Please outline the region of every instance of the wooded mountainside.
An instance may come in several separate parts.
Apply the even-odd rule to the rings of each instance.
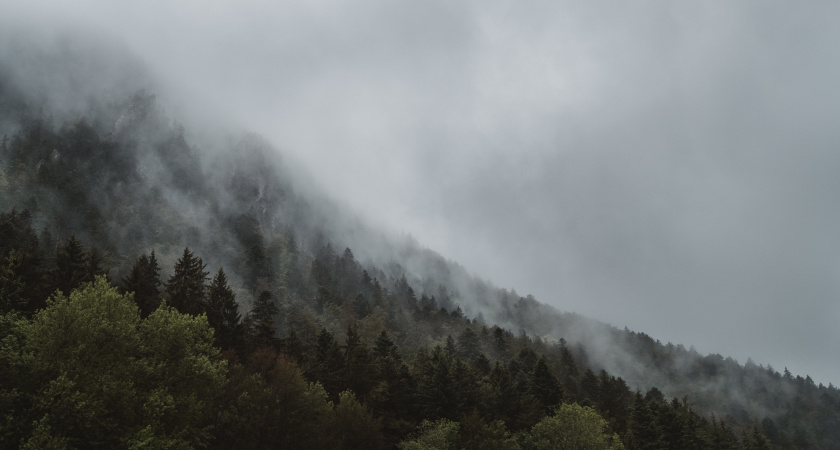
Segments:
[[[840,449],[840,391],[783,370],[698,352],[557,310],[471,276],[465,269],[406,239],[385,236],[309,189],[296,185],[295,176],[271,146],[251,134],[219,142],[210,148],[166,113],[152,94],[143,91],[71,105],[56,119],[51,101],[18,87],[13,69],[0,64],[0,335],[0,448],[517,448]]]

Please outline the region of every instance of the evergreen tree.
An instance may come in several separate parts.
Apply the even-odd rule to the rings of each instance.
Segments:
[[[20,253],[13,249],[7,258],[5,258],[0,265],[0,314],[4,314],[15,309],[19,311],[25,309],[26,304],[26,300],[23,296],[23,281],[18,273],[20,270]]]
[[[366,317],[370,314],[371,310],[369,303],[361,293],[358,293],[355,297],[353,303],[353,308],[355,315],[356,319],[362,319]]]
[[[663,439],[663,434],[658,422],[656,415],[652,410],[649,402],[642,397],[641,393],[637,392],[634,399],[634,403],[631,416],[630,425],[631,440],[633,447],[642,450],[657,449],[661,448]]]
[[[49,273],[49,283],[53,292],[57,290],[67,295],[74,290],[82,285],[83,283],[93,281],[93,277],[89,257],[82,244],[73,234],[65,243],[58,248],[56,254],[53,266]]]
[[[544,357],[540,357],[535,364],[531,378],[531,394],[535,396],[541,402],[548,412],[553,407],[559,404],[562,399],[562,392],[556,377],[548,366]]]
[[[176,262],[173,273],[166,285],[166,289],[169,305],[176,308],[179,312],[187,314],[198,315],[205,312],[205,285],[209,273],[204,270],[206,266],[200,257],[197,257],[186,247],[182,256]]]
[[[254,338],[257,346],[273,346],[277,343],[275,337],[275,316],[280,313],[269,291],[262,291],[258,297],[251,312],[247,315],[253,327]]]
[[[344,372],[343,376],[344,382],[349,389],[358,394],[361,398],[365,398],[372,385],[372,380],[371,373],[372,363],[369,351],[361,342],[358,332],[352,326],[348,326],[346,333],[346,343],[344,349]]]
[[[458,353],[461,358],[468,361],[472,361],[479,357],[480,347],[478,335],[468,326],[458,337],[457,344]]]
[[[326,328],[322,328],[316,339],[316,346],[315,350],[316,362],[314,369],[315,373],[315,378],[319,380],[330,395],[335,396],[341,391],[344,384],[342,378],[344,366],[344,359],[340,347],[332,334]]]
[[[154,251],[149,255],[141,255],[135,263],[131,271],[127,277],[123,279],[123,283],[125,292],[134,292],[134,299],[140,309],[141,316],[145,318],[160,306],[160,269],[157,262]]]
[[[221,267],[212,280],[207,293],[207,316],[209,324],[216,330],[216,342],[223,348],[234,348],[239,331],[241,316],[238,310],[238,303],[236,302],[235,295],[228,283],[226,274]]]

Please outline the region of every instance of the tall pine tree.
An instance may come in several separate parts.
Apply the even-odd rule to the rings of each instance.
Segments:
[[[208,279],[208,273],[204,270],[206,266],[201,258],[194,256],[187,246],[184,250],[183,256],[176,262],[173,273],[166,285],[166,292],[170,306],[174,307],[182,313],[197,315],[205,312],[205,283]]]
[[[53,266],[48,274],[50,287],[52,292],[58,290],[67,295],[84,283],[93,281],[94,277],[94,272],[91,268],[89,254],[85,250],[81,242],[73,235],[62,245],[57,250]]]
[[[240,324],[241,316],[238,311],[238,303],[236,302],[235,295],[228,283],[226,274],[221,267],[214,277],[208,289],[207,296],[207,317],[210,324],[216,331],[216,341],[223,348],[230,348],[234,347]]]
[[[160,269],[158,265],[154,251],[149,255],[141,255],[135,263],[131,271],[127,277],[123,279],[124,288],[126,292],[134,292],[134,299],[140,309],[142,317],[146,317],[159,307],[160,303]]]
[[[262,291],[258,297],[247,319],[253,331],[254,342],[258,347],[267,346],[273,346],[277,343],[275,337],[275,316],[280,312],[273,300],[270,292],[266,291]]]

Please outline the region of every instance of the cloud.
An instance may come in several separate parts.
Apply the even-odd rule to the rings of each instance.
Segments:
[[[617,2],[427,2],[408,4],[367,0],[355,2],[73,2],[19,2],[17,14],[46,26],[67,20],[119,36],[170,84],[170,99],[225,111],[310,167],[327,190],[383,227],[403,231],[501,285],[536,294],[541,301],[709,352],[716,352],[813,375],[816,382],[837,382],[840,333],[837,329],[840,210],[836,203],[840,106],[837,5],[829,1],[793,6],[779,2],[702,3],[657,1],[633,6]]]

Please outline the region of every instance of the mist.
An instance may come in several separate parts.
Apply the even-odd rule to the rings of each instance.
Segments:
[[[475,2],[398,5],[387,2],[146,2],[134,5],[89,1],[73,3],[30,1],[6,6],[4,21],[53,34],[67,27],[112,38],[131,49],[164,84],[152,87],[179,110],[221,115],[261,134],[293,162],[309,168],[315,183],[368,222],[389,232],[406,234],[480,276],[564,310],[647,333],[662,341],[693,345],[702,353],[720,353],[810,375],[818,382],[837,384],[840,356],[838,286],[840,210],[836,203],[840,106],[837,17],[839,6],[826,2],[792,6],[778,2],[742,2],[736,5],[653,2],[633,7],[616,2]]]

